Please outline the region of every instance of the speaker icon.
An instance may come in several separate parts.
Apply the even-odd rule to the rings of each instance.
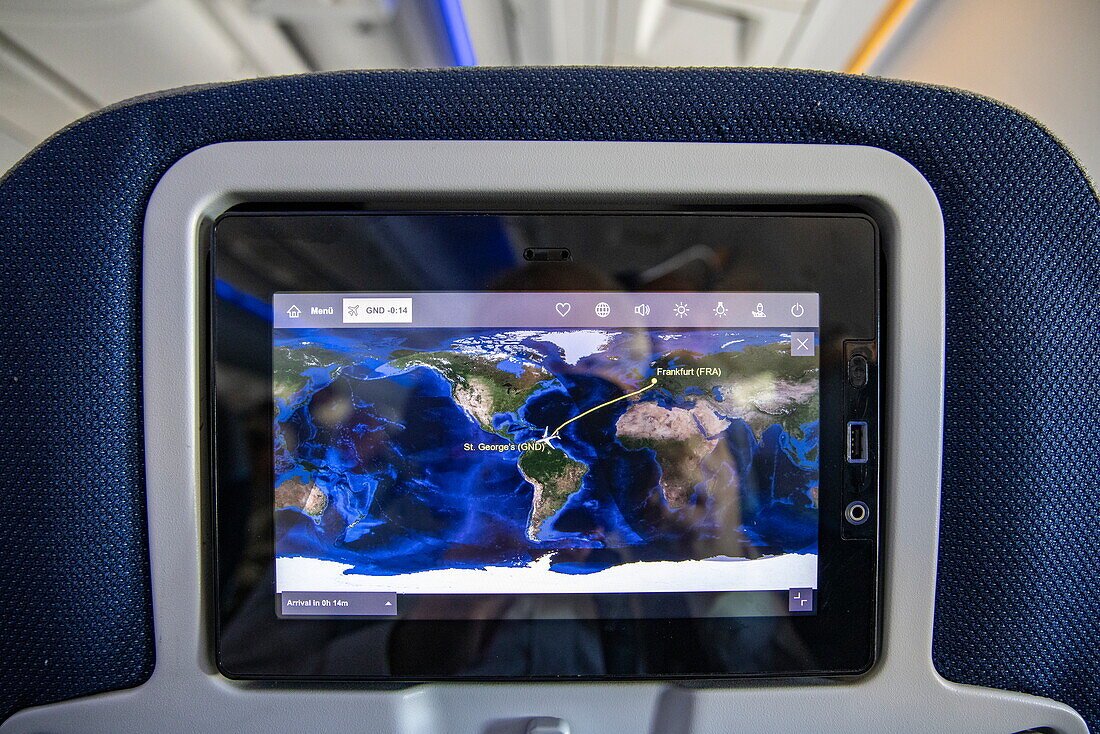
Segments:
[[[652,310],[648,304],[639,304],[634,307],[634,311],[637,315],[642,316],[648,316]]]

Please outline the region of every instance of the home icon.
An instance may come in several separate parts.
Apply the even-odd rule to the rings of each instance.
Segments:
[[[286,312],[289,318],[297,318],[301,315],[301,311],[296,305],[292,305]]]

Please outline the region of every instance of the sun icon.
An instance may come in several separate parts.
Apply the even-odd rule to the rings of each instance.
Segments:
[[[690,310],[686,303],[681,302],[675,305],[674,310],[675,315],[681,318],[683,318],[687,315]]]

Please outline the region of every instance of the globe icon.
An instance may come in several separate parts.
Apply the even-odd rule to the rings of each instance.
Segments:
[[[610,314],[611,310],[610,305],[605,302],[599,302],[595,307],[595,311],[596,315],[602,318],[606,318]]]

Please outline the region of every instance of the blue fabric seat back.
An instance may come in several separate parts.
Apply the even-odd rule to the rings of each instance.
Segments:
[[[140,309],[142,211],[158,178],[176,159],[203,145],[229,140],[424,139],[632,140],[860,144],[888,149],[908,160],[928,178],[943,205],[947,236],[948,342],[943,508],[934,661],[946,678],[1049,696],[1077,707],[1097,732],[1100,722],[1100,346],[1098,317],[1100,206],[1082,171],[1057,141],[1036,123],[992,101],[946,89],[832,74],[773,70],[560,69],[343,73],[290,77],[166,92],[97,113],[47,142],[0,182],[0,450],[3,497],[0,516],[0,718],[22,707],[141,683],[154,665],[142,460]]]

